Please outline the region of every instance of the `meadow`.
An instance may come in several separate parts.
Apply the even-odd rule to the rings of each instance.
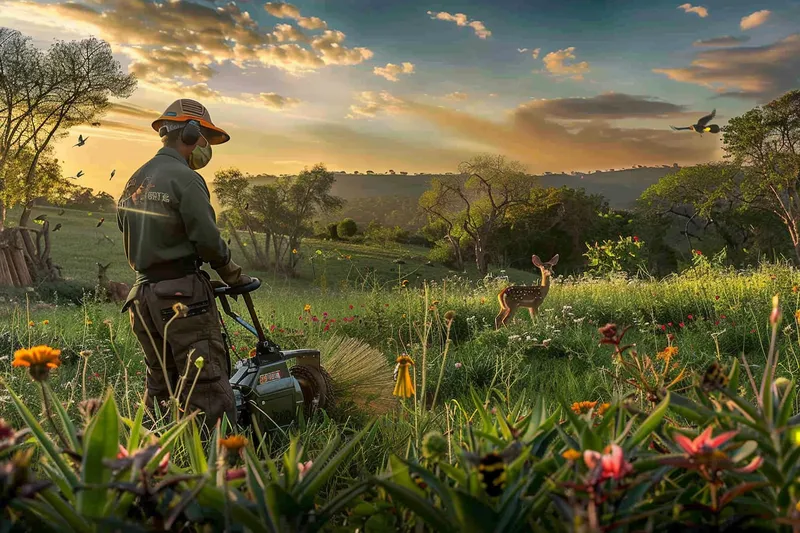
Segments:
[[[242,479],[218,474],[237,465],[214,466],[223,447],[196,448],[191,424],[158,429],[161,449],[171,449],[171,475],[211,473],[207,494],[184,479],[180,490],[152,495],[153,502],[169,507],[169,498],[189,494],[219,512],[218,516],[192,514],[188,503],[161,522],[138,518],[125,507],[125,519],[162,531],[165,523],[246,531],[306,531],[337,528],[350,531],[426,530],[497,531],[580,531],[667,530],[679,523],[723,529],[759,519],[760,526],[796,527],[794,472],[800,463],[789,442],[790,415],[798,411],[793,387],[800,361],[800,275],[788,264],[765,263],[739,272],[698,256],[692,268],[663,280],[557,276],[535,322],[523,310],[509,328],[494,330],[498,291],[508,283],[535,284],[538,274],[517,270],[497,271],[482,279],[469,270],[457,274],[440,265],[428,265],[423,247],[378,248],[341,242],[305,240],[298,278],[286,280],[264,272],[251,272],[266,282],[253,296],[262,323],[281,348],[313,347],[339,366],[330,370],[335,378],[366,388],[379,382],[383,408],[324,413],[299,423],[296,433],[275,432],[263,440],[249,435],[253,447],[241,455]],[[41,442],[56,438],[41,400],[45,388],[23,368],[11,368],[15,350],[44,344],[61,350],[61,364],[46,381],[62,408],[55,415],[75,421],[68,440],[88,448],[91,431],[136,446],[143,439],[136,425],[145,369],[127,318],[116,304],[75,296],[95,283],[98,262],[111,264],[109,278],[130,282],[114,215],[41,209],[64,227],[53,238],[53,256],[67,281],[30,291],[8,291],[0,305],[0,372],[5,386],[0,395],[0,415],[12,429],[41,422],[13,448],[35,448],[62,493],[69,493],[70,471],[82,480],[86,458],[71,465]],[[686,463],[686,451],[672,432],[698,433],[711,423],[740,432],[727,456],[739,462],[755,453],[774,467],[739,471],[722,484]],[[94,522],[84,523],[63,507],[89,505],[74,495],[37,505],[11,504],[8,518],[54,517],[78,530],[101,531]],[[401,353],[412,357],[417,394],[406,401],[391,396],[393,366]],[[593,466],[586,452],[617,454],[611,444],[621,446],[636,471],[636,480]],[[364,369],[324,351],[342,338],[358,340],[374,360]],[[233,359],[246,357],[255,340],[227,319]],[[506,464],[500,493],[493,493],[483,460],[497,453]],[[108,502],[124,497],[105,487],[91,516],[124,518]],[[80,441],[81,401],[94,398],[105,402],[85,423],[87,444]],[[155,471],[164,453],[128,468]],[[709,368],[723,369],[724,384],[709,387]],[[500,452],[517,444],[526,451],[508,460]],[[303,482],[306,461],[322,463]],[[781,318],[778,323],[773,297],[778,294]],[[674,500],[706,505],[675,507]],[[256,455],[275,459],[261,467]],[[119,473],[100,475],[106,484]],[[604,499],[595,499],[602,483]],[[618,333],[629,326],[622,343]]]

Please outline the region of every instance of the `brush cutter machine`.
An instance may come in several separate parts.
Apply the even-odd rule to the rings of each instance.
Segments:
[[[320,363],[320,351],[309,349],[283,350],[265,335],[256,313],[250,293],[260,287],[261,281],[254,278],[250,284],[233,287],[216,285],[214,291],[224,312],[258,339],[254,356],[238,361],[231,369],[230,358],[230,339],[220,312],[220,318],[228,357],[230,381],[234,393],[238,424],[245,426],[254,422],[262,432],[285,427],[293,423],[300,408],[307,417],[319,408],[331,408],[333,401],[332,379]],[[241,296],[249,312],[252,325],[232,310],[227,297],[237,300]],[[290,367],[286,363],[293,359],[296,363]]]

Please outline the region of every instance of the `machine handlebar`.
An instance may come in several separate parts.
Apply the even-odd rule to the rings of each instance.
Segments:
[[[245,285],[229,286],[217,286],[213,289],[216,296],[227,295],[235,296],[236,295],[249,293],[259,288],[261,284],[260,280],[253,277],[251,282]]]

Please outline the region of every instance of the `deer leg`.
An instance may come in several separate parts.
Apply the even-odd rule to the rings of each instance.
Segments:
[[[532,321],[534,321],[536,316],[537,312],[533,307],[529,307],[528,310]]]
[[[514,306],[509,306],[505,316],[503,320],[504,325],[513,320],[513,317],[516,311],[516,307]]]
[[[505,307],[501,307],[499,314],[496,316],[495,321],[496,330],[499,330],[501,325],[503,325],[505,317],[506,313],[507,315],[508,308]]]

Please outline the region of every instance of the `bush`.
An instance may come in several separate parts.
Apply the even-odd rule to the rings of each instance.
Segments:
[[[343,237],[352,237],[357,233],[358,229],[356,222],[351,218],[346,218],[338,223],[338,234]]]
[[[327,225],[328,235],[332,240],[337,240],[339,239],[339,235],[338,228],[336,223],[330,223]]]
[[[637,236],[620,237],[616,241],[606,240],[601,244],[594,243],[594,245],[586,244],[588,251],[583,255],[587,258],[590,272],[601,274],[625,273],[631,275],[638,275],[646,269],[647,262],[646,249],[643,242]]]
[[[400,227],[398,226],[392,227],[388,227],[372,222],[371,221],[364,233],[366,242],[381,246],[387,246],[393,244],[399,243],[408,237],[408,232]]]

